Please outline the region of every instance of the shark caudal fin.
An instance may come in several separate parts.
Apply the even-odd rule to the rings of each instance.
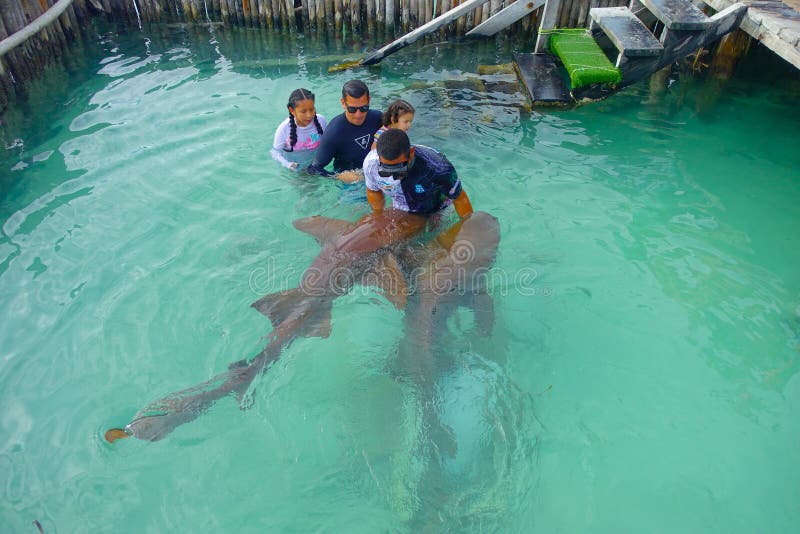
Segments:
[[[330,334],[331,309],[332,305],[331,299],[326,297],[317,298],[313,306],[307,306],[307,300],[314,298],[300,288],[273,293],[265,296],[250,305],[271,320],[272,324],[276,328],[290,317],[302,324],[297,327],[297,335],[308,337],[318,337],[327,338]],[[301,306],[304,310],[294,318],[293,316]]]
[[[317,215],[309,217],[298,219],[293,222],[294,228],[313,236],[322,245],[341,235],[354,226],[354,223],[344,220],[329,218]]]

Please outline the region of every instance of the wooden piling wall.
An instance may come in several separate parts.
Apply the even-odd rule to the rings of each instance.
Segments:
[[[98,16],[134,27],[164,22],[209,23],[292,32],[302,31],[325,35],[330,34],[364,36],[375,42],[388,42],[416,28],[458,5],[462,0],[106,0],[75,0],[53,24],[0,58],[0,112],[6,110],[10,97],[26,93],[27,86],[47,67],[70,69],[74,60],[64,53],[67,44],[82,40],[90,19]],[[24,28],[58,0],[0,0],[0,40]],[[489,0],[485,4],[437,31],[429,38],[440,39],[462,35],[516,0]],[[562,0],[561,11],[558,18],[560,27],[587,27],[589,7],[627,5],[627,0]],[[533,38],[539,25],[540,9],[509,27],[504,33]],[[103,7],[101,12],[95,6]]]

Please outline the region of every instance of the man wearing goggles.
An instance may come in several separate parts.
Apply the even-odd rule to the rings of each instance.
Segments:
[[[350,80],[343,85],[341,102],[343,113],[333,118],[328,124],[312,162],[307,169],[307,173],[334,176],[345,182],[353,182],[362,179],[361,167],[372,145],[374,132],[382,126],[382,115],[380,111],[370,109],[370,96],[368,87],[362,80]],[[324,168],[333,160],[333,173]]]
[[[440,211],[452,203],[462,219],[473,212],[469,198],[463,189],[454,167],[444,155],[434,149],[420,145],[411,146],[408,136],[404,131],[396,129],[388,129],[380,136],[377,143],[378,163],[377,173],[371,172],[366,173],[367,198],[374,212],[381,212],[384,208],[386,194],[391,198],[393,207],[416,214],[429,215]]]

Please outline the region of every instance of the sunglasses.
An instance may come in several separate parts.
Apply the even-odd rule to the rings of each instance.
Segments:
[[[369,105],[365,105],[361,106],[346,106],[346,110],[350,113],[353,114],[357,112],[355,111],[361,111],[359,112],[365,113],[369,111]]]
[[[408,175],[409,163],[410,162],[407,161],[396,164],[389,165],[380,163],[378,170],[379,177],[388,177],[393,176],[397,181],[404,178]]]

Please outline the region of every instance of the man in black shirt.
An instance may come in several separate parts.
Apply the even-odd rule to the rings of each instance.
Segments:
[[[336,177],[345,182],[353,182],[362,179],[362,173],[353,171],[361,169],[364,160],[372,145],[374,133],[382,126],[382,115],[380,110],[369,110],[370,97],[369,89],[362,80],[350,80],[343,85],[341,102],[344,112],[330,120],[324,133],[314,159],[307,169],[307,173],[333,176],[336,172]],[[324,169],[333,160],[334,174]]]
[[[374,212],[381,212],[384,208],[386,195],[390,196],[394,208],[414,213],[429,216],[440,211],[452,203],[462,220],[473,212],[470,200],[463,189],[454,167],[444,155],[433,149],[420,145],[411,145],[406,133],[398,129],[388,129],[380,137],[377,144],[377,150],[379,158],[377,169],[366,169],[366,178],[367,198]]]

